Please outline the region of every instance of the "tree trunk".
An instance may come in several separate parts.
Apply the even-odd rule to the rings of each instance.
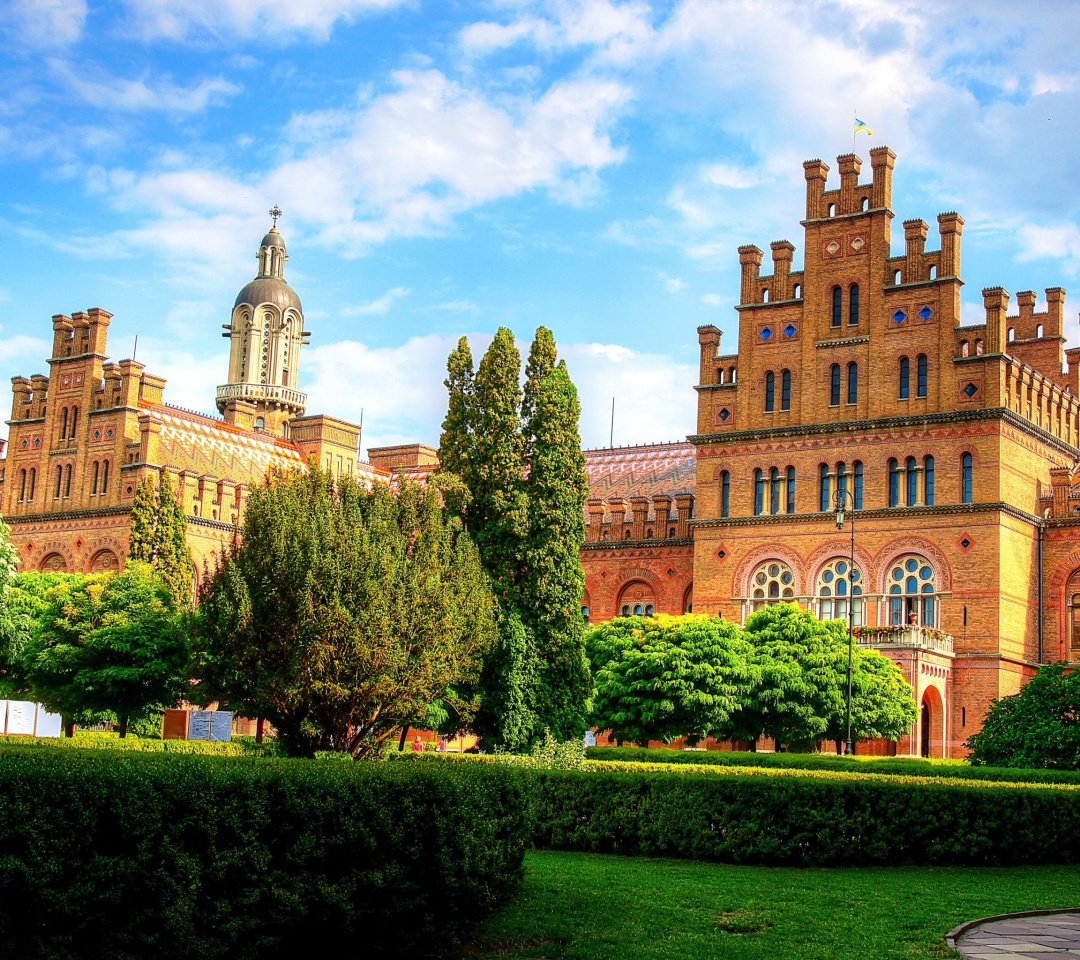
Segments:
[[[256,722],[255,745],[261,745],[263,740],[264,730],[264,717],[258,717]]]
[[[398,751],[402,752],[404,751],[410,727],[408,724],[403,726],[399,740]]]
[[[64,727],[65,733],[65,738],[73,738],[74,733],[75,725],[74,721],[70,721],[66,722]]]
[[[126,715],[120,717],[119,728],[119,738],[123,739],[127,736],[128,722],[128,718]]]

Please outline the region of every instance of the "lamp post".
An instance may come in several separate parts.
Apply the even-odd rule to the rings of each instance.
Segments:
[[[834,501],[836,526],[839,531],[844,529],[847,498],[851,499],[850,540],[850,552],[848,572],[848,654],[847,677],[845,756],[854,754],[851,713],[852,709],[853,636],[853,625],[855,574],[855,502],[853,494],[844,487],[838,485]]]

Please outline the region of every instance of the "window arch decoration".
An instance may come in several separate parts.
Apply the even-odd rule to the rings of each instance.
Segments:
[[[643,580],[632,580],[621,588],[617,607],[619,616],[653,616],[656,611],[656,596],[653,586]]]
[[[952,579],[951,568],[945,556],[936,545],[923,537],[911,536],[895,540],[880,551],[874,560],[872,569],[880,572],[875,577],[879,594],[887,595],[889,581],[888,572],[899,560],[911,555],[922,557],[929,563],[933,570],[935,583],[939,593],[950,593],[952,589]]]
[[[795,601],[795,574],[786,563],[778,559],[772,559],[760,564],[752,574],[749,593],[752,609],[756,611],[776,603]]]
[[[862,626],[865,619],[864,578],[858,562],[852,567],[850,557],[833,557],[819,571],[816,581],[816,593],[819,619],[847,619],[850,612],[854,626]]]
[[[794,576],[794,597],[802,596],[802,585],[807,582],[806,567],[803,558],[781,541],[764,543],[748,551],[738,562],[732,575],[732,584],[733,596],[741,592],[741,598],[749,602],[752,598],[753,577],[759,568],[775,562],[783,564]]]
[[[888,609],[888,623],[892,626],[912,626],[937,627],[939,608],[938,596],[939,591],[933,567],[928,559],[918,554],[907,554],[896,559],[890,564],[886,576],[886,590]]]

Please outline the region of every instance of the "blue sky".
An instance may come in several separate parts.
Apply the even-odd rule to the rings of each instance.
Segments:
[[[894,250],[903,244],[899,221],[956,208],[964,217],[965,310],[978,316],[981,287],[1000,284],[1012,291],[1073,283],[1080,254],[1080,90],[1073,46],[1080,29],[1079,4],[768,0],[296,0],[0,0],[0,371],[6,377],[46,371],[51,315],[99,306],[115,314],[109,340],[112,358],[128,357],[138,331],[138,359],[169,380],[166,398],[208,412],[226,369],[227,342],[219,337],[237,291],[255,272],[254,252],[276,202],[290,256],[285,273],[302,298],[313,337],[300,362],[310,410],[365,421],[365,446],[416,440],[435,443],[445,406],[444,362],[458,336],[468,334],[478,357],[497,326],[510,325],[525,347],[538,323],[551,327],[583,397],[583,441],[607,444],[612,396],[616,397],[615,444],[678,439],[693,431],[698,324],[715,323],[734,344],[738,245],[787,238],[800,247],[804,159],[834,159],[851,149],[854,111],[874,129],[856,148],[887,144],[896,152]],[[1066,302],[1070,343],[1077,340],[1076,309]]]

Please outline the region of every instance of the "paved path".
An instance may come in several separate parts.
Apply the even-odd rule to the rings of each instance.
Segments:
[[[1030,915],[1017,915],[991,919],[960,927],[948,934],[947,941],[967,960],[1047,960],[1054,956],[1080,956],[1080,910]]]

